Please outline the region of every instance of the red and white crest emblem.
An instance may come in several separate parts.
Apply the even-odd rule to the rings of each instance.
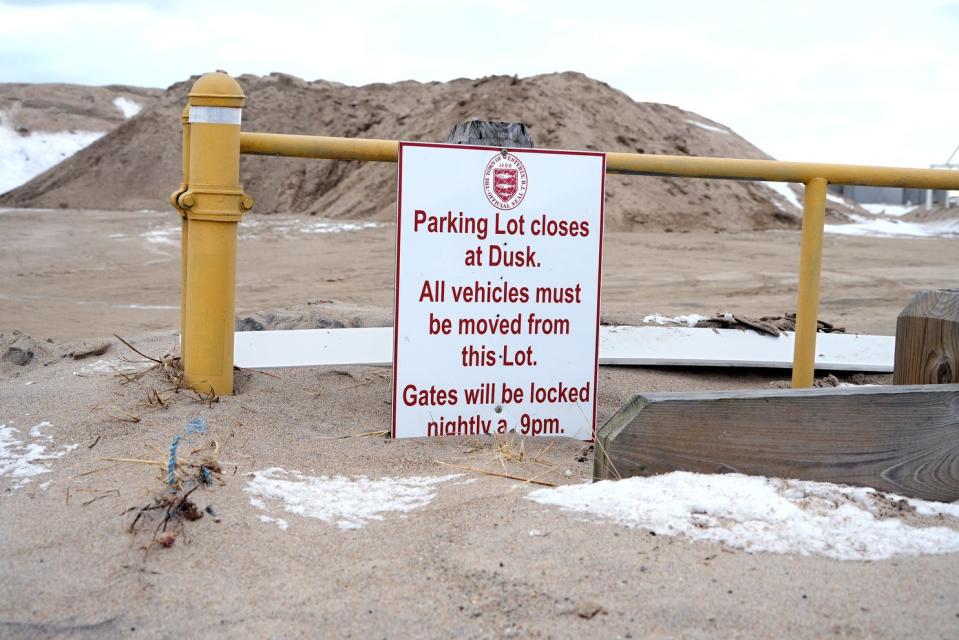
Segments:
[[[521,203],[525,196],[528,185],[528,179],[525,167],[515,155],[508,153],[497,153],[487,164],[484,174],[484,190],[489,201],[496,207],[503,210],[513,209]]]
[[[498,168],[493,171],[494,184],[493,187],[494,192],[502,201],[507,202],[517,193],[517,177],[518,171],[513,168]]]

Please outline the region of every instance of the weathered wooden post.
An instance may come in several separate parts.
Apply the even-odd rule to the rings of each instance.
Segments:
[[[898,316],[896,335],[893,382],[897,385],[932,384],[946,384],[959,382],[959,289],[924,290],[917,294]]]
[[[447,136],[446,143],[515,148],[533,148],[534,144],[526,125],[522,123],[516,123],[492,121],[472,120],[455,125]]]

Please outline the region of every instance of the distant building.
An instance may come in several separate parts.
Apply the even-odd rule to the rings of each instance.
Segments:
[[[959,192],[954,191],[885,187],[858,186],[846,185],[828,185],[829,192],[845,199],[861,204],[882,204],[906,206],[914,206],[923,205],[927,208],[941,205],[948,207],[956,203]],[[953,163],[954,158],[959,154],[959,146],[956,147],[945,164],[930,164],[931,169],[959,170],[959,164]]]
[[[863,204],[885,204],[910,206],[927,204],[927,189],[909,189],[889,187],[880,187],[845,185],[829,185],[829,192],[848,200]],[[944,190],[933,190],[931,205],[947,205],[948,192]]]

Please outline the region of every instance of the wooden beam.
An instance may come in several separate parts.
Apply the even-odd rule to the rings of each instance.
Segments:
[[[494,121],[472,120],[459,123],[452,128],[445,141],[445,143],[515,148],[534,148],[533,140],[526,125],[522,123]]]
[[[944,501],[959,500],[959,385],[896,386],[685,393],[663,393],[636,395],[597,432],[594,475],[598,479],[658,474],[678,470],[706,473],[739,473],[867,486],[911,497]]]
[[[899,315],[896,330],[894,384],[900,385],[913,384],[942,384],[959,383],[959,289],[921,290]]]

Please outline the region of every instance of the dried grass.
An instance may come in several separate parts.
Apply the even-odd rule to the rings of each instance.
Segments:
[[[493,438],[487,468],[462,465],[439,461],[435,462],[444,466],[486,475],[506,478],[543,486],[556,486],[558,484],[541,479],[552,473],[559,472],[559,467],[545,459],[546,454],[554,447],[556,441],[551,441],[536,452],[528,451],[527,440],[513,432],[505,435],[496,434]],[[476,440],[468,440],[466,454],[478,453],[487,450],[488,441]],[[519,474],[513,467],[520,466],[524,474]],[[499,466],[501,470],[489,468]]]
[[[336,439],[343,439],[361,437],[386,437],[390,435],[391,431],[389,430],[374,430],[376,431],[360,432],[362,433],[333,436],[307,436],[308,439],[333,440]]]
[[[555,441],[551,441],[535,455],[530,455],[526,450],[526,440],[514,434],[494,436],[493,452],[503,468],[507,470],[510,463],[525,463],[553,467],[552,463],[543,460],[543,456],[554,446]]]
[[[602,439],[597,438],[595,442],[595,449],[594,456],[602,456],[607,467],[615,477],[617,480],[621,480],[622,477],[616,468],[612,460],[609,456]]]
[[[119,421],[124,422],[135,424],[141,422],[141,417],[124,411],[117,412],[123,415],[110,414],[112,415],[110,416]]]
[[[151,362],[153,366],[134,372],[117,371],[116,375],[120,380],[122,385],[133,384],[140,384],[147,375],[158,375],[168,383],[168,387],[159,389],[151,386],[146,392],[148,405],[157,408],[166,408],[172,397],[184,391],[192,395],[196,400],[211,405],[219,401],[219,397],[212,391],[206,392],[196,390],[186,385],[184,381],[184,373],[180,356],[167,354],[157,357],[151,356],[139,350],[128,341],[115,334],[114,335],[120,342],[136,354],[146,359],[138,363]],[[254,370],[250,370],[267,375],[273,375]]]
[[[82,505],[87,506],[101,499],[109,497],[119,497],[120,493],[119,489],[106,489],[84,488],[77,488],[72,490],[75,493],[95,493],[97,495],[90,499],[83,502]]]
[[[361,387],[367,386],[374,383],[388,381],[390,377],[390,372],[375,371],[365,375],[359,382],[338,388],[337,391],[342,391],[354,389]],[[333,373],[355,379],[355,377],[349,371],[335,370]],[[312,391],[314,396],[324,395],[329,392],[323,391]]]
[[[530,478],[507,473],[502,473],[492,470],[454,464],[436,460],[438,464],[451,468],[487,475],[521,481],[525,483],[534,484],[542,486],[555,487],[559,485],[545,481],[539,480],[538,476]]]

